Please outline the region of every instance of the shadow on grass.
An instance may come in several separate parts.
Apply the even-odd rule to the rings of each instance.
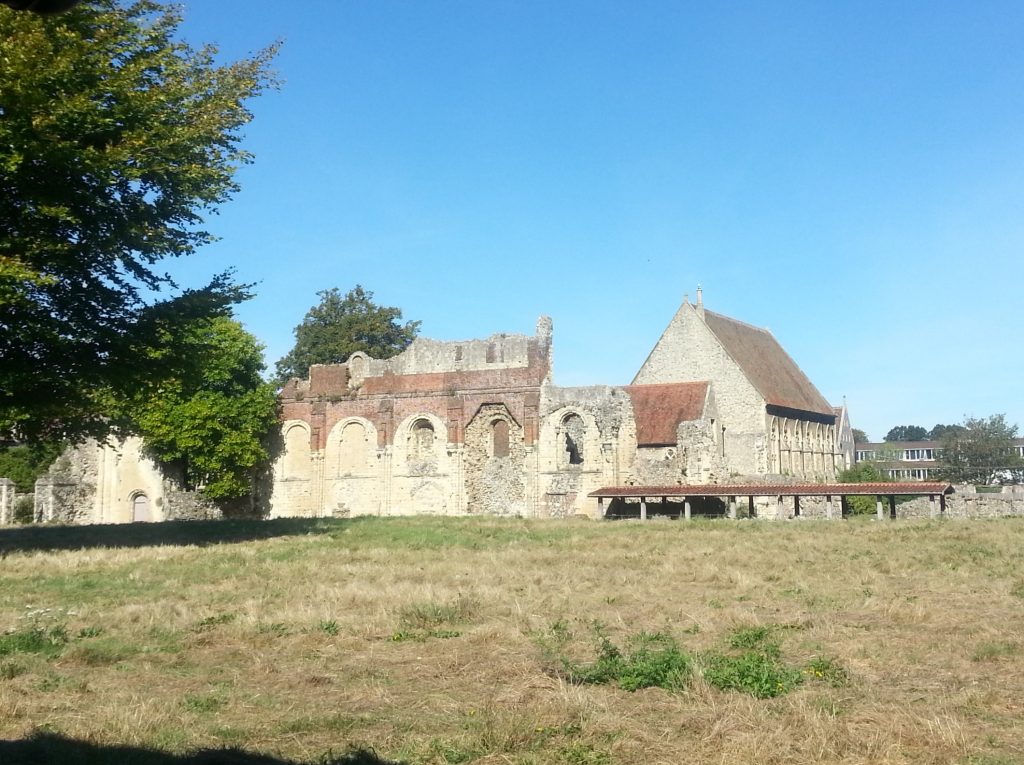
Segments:
[[[51,764],[74,765],[302,765],[299,762],[250,752],[235,748],[202,750],[187,754],[178,755],[139,747],[103,745],[80,741],[49,733],[40,733],[28,739],[16,741],[0,741],[0,763],[7,765],[47,765]],[[370,750],[353,749],[337,757],[329,756],[315,760],[317,765],[402,765],[393,761],[381,759]]]
[[[31,526],[0,528],[0,558],[12,552],[75,550],[93,548],[125,548],[176,545],[192,545],[203,546],[300,535],[328,533],[349,524],[358,523],[358,519],[288,518],[268,520],[243,520],[237,519],[73,526]]]

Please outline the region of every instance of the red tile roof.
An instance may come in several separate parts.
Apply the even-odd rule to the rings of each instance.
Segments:
[[[695,382],[636,385],[624,386],[632,402],[637,432],[637,445],[641,447],[675,445],[677,441],[677,428],[679,423],[704,418],[709,382]]]
[[[810,496],[875,495],[930,495],[950,493],[954,490],[950,484],[930,482],[893,483],[783,484],[732,484],[657,486],[629,486],[607,487],[591,492],[588,496],[610,498],[642,497],[715,496]]]
[[[769,331],[705,310],[706,324],[768,404],[791,409],[834,416],[833,407],[829,404]]]

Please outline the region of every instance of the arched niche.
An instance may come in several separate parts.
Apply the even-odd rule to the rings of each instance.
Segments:
[[[311,432],[308,425],[302,421],[289,421],[282,426],[283,436],[283,450],[279,463],[279,474],[284,479],[309,477],[311,455],[310,440]]]

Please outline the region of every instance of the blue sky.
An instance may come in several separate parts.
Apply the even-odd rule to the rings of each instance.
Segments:
[[[463,339],[499,332],[531,333],[540,314],[554,318],[556,384],[627,384],[683,298],[701,283],[707,308],[770,329],[830,401],[847,399],[854,424],[878,440],[894,424],[930,425],[1000,412],[1024,427],[1021,303],[1024,286],[1024,4],[1017,2],[530,2],[187,0],[182,34],[190,43],[217,43],[227,61],[281,39],[280,89],[256,100],[244,143],[257,159],[237,175],[243,191],[208,222],[220,241],[172,268],[183,284],[197,285],[214,272],[234,266],[240,280],[257,283],[257,297],[239,309],[239,318],[265,344],[270,365],[290,349],[295,328],[323,288],[363,285],[383,304],[399,306],[430,338]]]

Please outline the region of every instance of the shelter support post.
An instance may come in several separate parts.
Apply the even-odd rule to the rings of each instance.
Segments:
[[[640,499],[640,521],[647,521],[647,511],[646,498],[642,497]]]
[[[840,497],[841,513],[841,517],[844,518],[849,515],[849,509],[848,500],[847,496],[843,495]]]
[[[945,516],[946,508],[946,499],[945,494],[940,494],[939,498],[940,502],[940,514]]]
[[[684,497],[684,516],[686,521],[691,521],[691,506],[689,497]]]
[[[776,495],[775,499],[776,511],[776,519],[784,519],[782,499],[781,495]]]
[[[882,495],[876,495],[876,514],[877,520],[884,520],[883,508]]]
[[[730,496],[728,499],[729,504],[728,507],[728,518],[735,520],[737,517],[737,502],[735,496]]]
[[[794,495],[794,517],[800,517],[801,513],[800,502],[800,495]]]
[[[890,519],[896,519],[896,499],[895,495],[889,495]]]
[[[605,519],[604,499],[603,497],[598,497],[598,515],[599,519]]]
[[[826,495],[826,520],[833,520],[834,516],[833,503],[833,497],[830,495]]]
[[[757,513],[755,505],[753,496],[748,496],[748,517],[753,518],[757,518]]]

